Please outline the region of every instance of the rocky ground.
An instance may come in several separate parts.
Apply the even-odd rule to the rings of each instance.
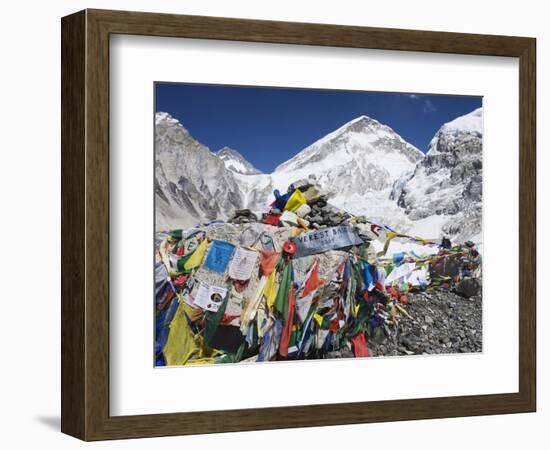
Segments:
[[[387,356],[482,352],[482,299],[478,296],[468,298],[446,291],[440,291],[431,291],[407,295],[410,303],[405,308],[413,319],[405,318],[401,320],[398,333],[395,337],[387,337],[379,327],[379,332],[370,337],[368,344],[371,356]],[[333,352],[328,356],[333,358],[354,357],[350,349],[345,348],[337,352]]]

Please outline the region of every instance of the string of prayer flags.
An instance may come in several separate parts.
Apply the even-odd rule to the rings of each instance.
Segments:
[[[279,217],[274,226],[259,223],[259,217],[251,213],[226,225],[203,225],[192,232],[168,237],[164,233],[159,244],[155,269],[156,326],[155,341],[155,360],[157,365],[170,365],[335,357],[366,357],[380,354],[379,337],[395,337],[410,316],[405,307],[410,302],[412,315],[416,315],[414,293],[442,284],[448,290],[466,270],[471,271],[476,267],[469,262],[470,250],[460,247],[441,247],[418,254],[406,247],[393,252],[392,239],[403,238],[426,245],[434,242],[417,236],[408,236],[383,225],[373,224],[361,219],[354,221],[348,217],[312,219],[328,201],[324,197],[311,206],[300,202],[304,194],[293,188],[288,194],[275,196],[281,207],[268,212]],[[308,223],[300,229],[300,215],[309,209]],[[300,189],[304,190],[308,180],[301,180]],[[316,230],[302,229],[310,226]]]

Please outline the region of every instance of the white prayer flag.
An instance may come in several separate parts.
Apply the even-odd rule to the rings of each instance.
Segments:
[[[257,252],[241,248],[238,248],[234,254],[231,262],[229,268],[229,277],[233,279],[242,281],[250,279],[254,268],[258,258],[258,254]]]

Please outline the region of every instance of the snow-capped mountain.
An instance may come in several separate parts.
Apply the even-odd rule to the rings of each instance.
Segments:
[[[414,171],[401,177],[395,184],[392,193],[392,197],[412,221],[417,221],[438,215],[443,232],[461,238],[471,238],[481,233],[482,197],[482,156],[483,110],[479,108],[442,126],[431,141],[426,156],[417,165]]]
[[[252,175],[261,174],[262,172],[257,169],[249,162],[237,151],[228,147],[224,147],[215,153],[224,163],[226,167],[234,172],[245,175]]]
[[[315,175],[321,184],[331,188],[333,192],[343,195],[372,190],[378,191],[392,186],[393,182],[404,172],[413,169],[417,161],[423,158],[422,152],[407,142],[392,129],[367,116],[360,116],[315,142],[275,169],[273,176],[275,181],[304,178],[311,174]]]
[[[155,180],[156,226],[158,231],[174,228],[183,228],[192,226],[201,221],[227,218],[237,205],[242,205],[244,201],[241,184],[236,179],[233,172],[227,169],[223,161],[202,144],[195,140],[179,121],[167,113],[157,113],[155,132]]]
[[[367,116],[361,116],[349,122],[310,145],[276,168],[272,174],[262,174],[238,152],[225,147],[215,154],[195,140],[181,124],[167,113],[156,113],[156,172],[157,230],[187,227],[204,220],[227,219],[235,209],[248,208],[257,211],[263,209],[271,202],[273,189],[285,190],[292,182],[313,176],[329,195],[329,203],[357,215],[364,215],[372,221],[384,223],[404,232],[414,232],[430,238],[446,234],[470,237],[479,232],[481,225],[481,159],[482,109],[443,125],[433,138],[426,156],[389,127]]]
[[[422,152],[407,142],[391,128],[367,116],[359,116],[304,149],[288,161],[278,166],[272,175],[273,184],[279,188],[287,186],[293,181],[313,175],[317,181],[329,194],[331,204],[354,214],[365,215],[374,221],[389,221],[396,226],[403,226],[408,221],[400,208],[396,207],[395,201],[389,199],[393,184],[404,173],[413,171],[416,165],[424,156]]]

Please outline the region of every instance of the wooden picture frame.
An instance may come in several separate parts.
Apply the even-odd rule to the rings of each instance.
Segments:
[[[535,39],[528,38],[298,23],[99,10],[86,10],[62,18],[62,350],[62,432],[86,440],[114,439],[345,424],[526,412],[536,411],[536,206]],[[222,411],[194,412],[132,416],[109,416],[109,38],[110,34],[122,34],[358,48],[513,57],[519,58],[520,98],[518,108],[520,120],[519,149],[520,188],[519,195],[519,391],[515,393],[282,407]]]

